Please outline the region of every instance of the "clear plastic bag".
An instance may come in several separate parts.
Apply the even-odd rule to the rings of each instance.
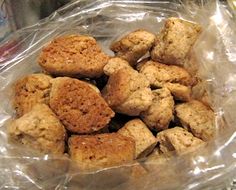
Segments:
[[[226,7],[217,1],[180,1],[176,2],[162,1],[103,0],[99,1],[86,0],[74,2],[56,12],[48,18],[33,26],[15,32],[1,44],[0,71],[0,176],[0,189],[107,189],[111,190],[126,189],[146,190],[157,189],[220,189],[230,182],[236,172],[236,155],[235,151],[236,143],[236,135],[235,131],[236,121],[236,45],[236,25]],[[145,174],[138,178],[130,178],[130,171],[139,166],[136,162],[129,165],[106,169],[91,174],[80,172],[67,157],[55,157],[47,155],[41,155],[31,150],[7,143],[6,125],[14,114],[11,104],[12,93],[11,86],[15,80],[27,74],[40,71],[36,61],[41,48],[52,39],[62,34],[75,33],[92,35],[97,39],[107,53],[112,54],[108,49],[110,43],[116,38],[134,29],[145,28],[155,33],[159,32],[164,20],[171,16],[178,17],[198,22],[203,26],[203,33],[194,47],[193,52],[198,61],[201,76],[205,81],[207,89],[211,99],[211,104],[216,114],[216,122],[218,130],[218,136],[205,147],[196,152],[173,158],[164,164],[160,164],[156,161],[151,162],[139,161],[146,164],[149,171]]]

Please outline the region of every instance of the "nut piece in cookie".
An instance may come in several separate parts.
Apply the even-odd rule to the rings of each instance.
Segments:
[[[176,100],[185,101],[189,101],[191,96],[191,88],[187,86],[182,85],[177,83],[167,83],[163,85],[169,90]]]
[[[112,57],[104,67],[103,70],[105,74],[109,76],[115,72],[123,68],[132,69],[132,68],[127,61],[123,59],[118,57],[114,57],[113,59]]]
[[[184,128],[185,128],[189,131],[195,136],[205,141],[208,141],[214,137],[215,133],[215,125],[214,120],[215,122],[214,112],[208,107],[201,102],[196,100],[192,100],[192,101],[185,103],[180,104],[176,106],[175,111],[176,109],[176,115],[180,121]]]
[[[157,141],[158,143],[160,152],[167,155],[172,153],[174,150],[177,155],[178,155],[182,154],[188,151],[192,151],[202,145],[204,145],[204,141],[201,140],[201,139],[194,137],[191,133],[184,129],[180,127],[173,127],[175,128],[168,129],[164,131],[158,133],[156,137],[157,137]]]
[[[139,58],[140,58],[148,52],[154,44],[155,39],[155,35],[151,33],[144,30],[137,30],[135,31],[130,33],[122,38],[118,41],[114,42],[111,46],[110,49],[115,52],[116,56],[120,57],[128,61],[132,66],[135,65]]]
[[[182,65],[184,64],[184,60],[194,44],[198,37],[201,32],[201,26],[198,24],[186,21],[178,18],[175,18],[171,17],[173,18],[168,18],[165,23],[164,29],[161,32],[157,37],[154,48],[152,49],[151,56],[153,60],[159,61],[163,63],[170,64]]]
[[[89,36],[75,35],[68,35],[66,36],[62,36],[55,39],[49,44],[45,47],[43,49],[40,55],[38,62],[41,67],[47,72],[54,75],[61,76],[72,76],[74,75],[82,77],[88,77],[92,78],[101,76],[103,73],[103,68],[108,61],[109,56],[102,52],[102,50],[94,38]]]
[[[56,116],[48,106],[44,104],[36,104],[32,109],[32,110],[21,117],[13,121],[8,127],[8,131],[10,139],[16,142],[18,142],[39,151],[46,154],[50,153],[55,154],[64,154],[66,136],[66,132],[63,125],[59,121]]]
[[[163,88],[161,89],[157,89],[152,91],[153,96],[153,100],[151,105],[146,111],[142,112],[140,116],[144,122],[150,129],[154,129],[158,131],[163,130],[168,128],[170,122],[173,118],[174,105],[174,101],[172,96],[170,92],[167,88]]]
[[[193,80],[191,76],[184,68],[177,66],[171,65],[167,65],[153,61],[147,61],[146,63],[142,63],[140,67],[139,65],[139,72],[144,75],[146,76],[146,77],[149,81],[152,87],[163,87],[164,84],[168,82],[174,83],[178,83],[183,85],[188,86],[192,85],[194,81]]]
[[[81,170],[88,171],[96,170],[109,167],[118,166],[130,162],[134,159],[135,153],[135,143],[132,138],[126,137],[117,133],[112,133],[108,134],[101,134],[93,136],[84,135],[82,136],[73,136],[69,138],[69,153],[71,158],[78,166]]]
[[[79,133],[91,133],[99,130],[103,128],[108,124],[110,120],[114,115],[114,113],[104,100],[99,93],[98,93],[93,89],[85,82],[79,80],[66,77],[59,77],[52,80],[52,87],[50,95],[50,106],[55,113],[68,130],[72,132]]]
[[[136,148],[135,155],[136,158],[141,158],[147,156],[153,150],[156,145],[156,139],[151,132],[143,122],[139,119],[133,119],[125,124],[118,132],[120,134],[134,139]]]
[[[14,97],[13,104],[17,114],[17,116],[21,116],[30,111],[35,104],[41,103],[48,104],[49,102],[49,96],[51,85],[51,77],[47,75],[43,74],[30,74],[30,75],[24,77],[24,78],[20,79],[15,83],[14,90]]]
[[[151,105],[152,101],[152,95],[151,90],[149,87],[149,83],[145,77],[143,75],[132,69],[127,69],[123,68],[112,74],[109,78],[108,82],[102,92],[103,97],[111,108],[117,112],[132,116],[136,116],[140,114],[140,112],[145,111]]]

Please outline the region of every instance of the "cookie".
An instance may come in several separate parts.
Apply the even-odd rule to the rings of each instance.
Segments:
[[[57,116],[69,131],[81,134],[86,133],[84,134],[92,133],[98,131],[106,126],[114,115],[114,113],[104,100],[99,93],[98,93],[93,89],[85,82],[79,80],[66,77],[58,77],[52,81],[52,87],[50,95],[50,106]]]
[[[163,87],[164,84],[169,82],[172,83],[178,83],[182,85],[189,86],[191,86],[194,82],[194,81],[189,73],[183,68],[178,66],[170,65],[166,65],[158,62],[152,61],[148,61],[145,63],[143,63],[138,67],[141,74],[145,75],[148,80],[153,87]]]
[[[13,121],[8,127],[8,131],[10,139],[14,141],[22,144],[33,149],[41,152],[45,154],[51,153],[52,154],[63,154],[65,149],[66,132],[64,127],[61,123],[56,116],[48,106],[44,104],[38,104],[31,108],[33,109],[21,117]]]
[[[68,76],[87,77],[92,78],[101,76],[103,73],[103,68],[106,64],[108,62],[109,56],[104,53],[101,48],[93,37],[88,36],[76,35],[65,35],[67,36],[62,36],[55,39],[42,49],[38,62],[41,67],[47,72],[54,75],[59,76]]]
[[[123,68],[112,74],[109,78],[108,82],[102,92],[102,94],[104,98],[110,107],[116,112],[121,113],[132,116],[136,116],[140,114],[140,112],[144,111],[151,105],[152,99],[152,95],[151,90],[149,87],[149,83],[145,77],[143,75],[132,69],[127,69]]]
[[[118,57],[114,57],[113,59],[112,57],[104,67],[103,69],[105,74],[109,76],[115,72],[122,68],[132,69],[132,68],[127,61]]]
[[[175,99],[175,100],[186,101],[190,101],[191,97],[191,88],[187,86],[182,85],[177,83],[167,83],[163,85],[171,92],[171,93]]]
[[[177,118],[179,119],[184,128],[185,128],[189,131],[195,136],[205,141],[208,141],[212,139],[215,135],[216,130],[215,123],[215,118],[214,113],[209,107],[205,105],[201,102],[196,100],[192,100],[192,101],[185,103],[184,103],[177,105],[175,109]]]
[[[154,44],[155,39],[155,35],[147,31],[143,30],[137,30],[135,31],[130,33],[119,40],[113,43],[112,44],[110,48],[113,52],[114,50],[115,55],[129,62],[132,66],[136,64],[137,61],[149,51]]]
[[[175,152],[178,155],[180,155],[188,151],[192,151],[196,149],[200,146],[206,144],[201,139],[194,137],[191,133],[184,129],[180,127],[173,127],[175,128],[168,129],[157,134],[157,141],[159,146],[158,147],[161,153],[167,155],[173,153],[171,152]]]
[[[124,136],[117,133],[112,133],[108,134],[101,134],[93,136],[84,135],[82,136],[76,135],[78,136],[73,136],[69,138],[69,151],[70,157],[77,165],[82,171],[87,171],[96,170],[109,167],[118,166],[130,162],[134,159],[135,153],[135,142],[130,138]]]
[[[150,106],[146,111],[142,112],[140,116],[146,125],[151,129],[153,129],[157,131],[163,130],[168,128],[170,122],[173,118],[174,106],[174,101],[172,96],[170,92],[167,88],[164,88],[155,90],[152,91],[153,97],[152,103]]]
[[[17,116],[21,116],[30,111],[35,104],[41,103],[48,104],[49,102],[49,96],[51,85],[51,77],[47,75],[39,73],[40,74],[31,74],[22,78],[17,81],[16,82],[14,88],[14,94],[13,105],[16,111]]]
[[[168,64],[183,65],[185,59],[201,32],[201,26],[198,24],[187,21],[177,18],[171,17],[166,20],[165,24],[163,29],[157,37],[155,43],[155,45],[151,52],[151,56],[153,60]]]
[[[134,139],[135,143],[135,157],[137,158],[141,158],[146,156],[150,153],[151,153],[154,148],[156,145],[156,139],[146,125],[139,119],[133,119],[125,124],[122,128],[118,130],[119,135],[120,134]]]

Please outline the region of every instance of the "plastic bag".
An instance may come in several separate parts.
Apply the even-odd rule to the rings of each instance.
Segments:
[[[111,190],[126,189],[146,190],[157,189],[213,189],[220,189],[230,182],[236,172],[236,154],[235,150],[236,142],[235,128],[236,124],[236,90],[236,25],[233,21],[232,16],[225,7],[219,1],[180,1],[176,2],[162,1],[103,0],[99,1],[86,0],[74,2],[56,12],[48,18],[33,26],[15,32],[1,44],[0,73],[0,178],[0,189],[107,189]],[[29,149],[10,144],[7,142],[6,125],[14,114],[11,104],[12,93],[11,86],[15,80],[27,74],[41,70],[37,64],[37,58],[41,48],[52,39],[59,35],[71,33],[76,33],[92,35],[97,39],[107,53],[112,54],[108,49],[110,43],[116,38],[135,29],[144,28],[156,33],[160,30],[164,20],[171,16],[178,17],[198,22],[202,25],[204,30],[193,51],[198,61],[201,77],[205,80],[208,92],[211,98],[213,107],[216,114],[216,120],[218,131],[217,137],[204,148],[196,152],[173,158],[164,164],[160,164],[156,161],[145,163],[145,159],[139,162],[146,164],[149,171],[138,178],[131,178],[130,171],[140,167],[136,162],[129,165],[106,169],[93,173],[81,173],[66,156],[60,158],[47,155],[41,155]]]

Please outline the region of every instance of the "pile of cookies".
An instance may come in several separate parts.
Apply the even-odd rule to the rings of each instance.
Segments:
[[[198,24],[172,17],[167,19],[163,28],[159,34],[155,35],[145,30],[137,30],[128,34],[112,44],[110,48],[116,56],[111,57],[104,53],[94,37],[79,35],[69,35],[58,37],[43,48],[38,59],[38,64],[42,67],[43,73],[31,74],[16,81],[14,88],[15,95],[13,102],[17,117],[8,127],[9,139],[46,154],[62,155],[68,153],[71,159],[77,164],[80,169],[88,171],[125,164],[137,159],[155,155],[157,159],[166,156],[175,154],[179,155],[197,148],[213,138],[215,133],[214,113],[208,105],[192,97],[192,89],[198,82],[194,73],[189,72],[192,65],[185,63],[194,44],[201,32],[201,28]],[[122,122],[119,118],[125,118],[126,122]]]

